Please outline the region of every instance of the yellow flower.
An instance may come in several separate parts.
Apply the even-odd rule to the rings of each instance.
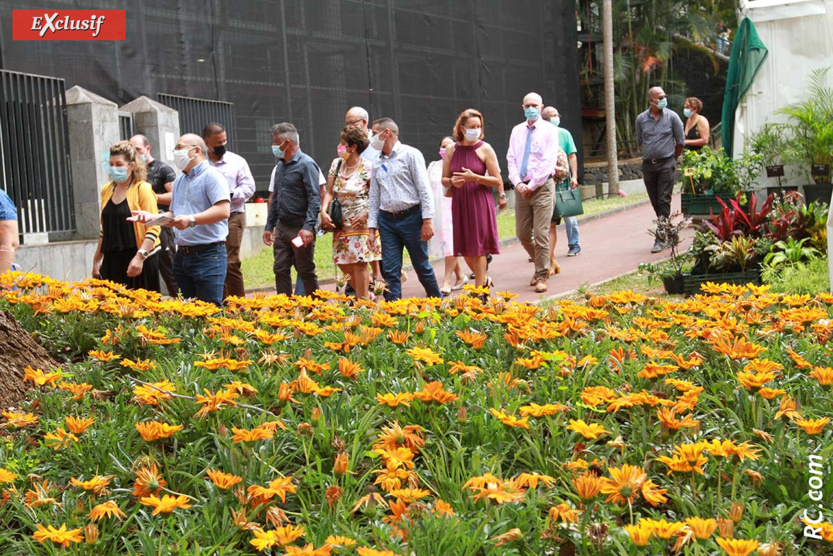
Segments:
[[[167,486],[166,482],[158,471],[156,464],[149,467],[142,467],[136,473],[136,479],[134,483],[133,496],[138,497],[143,497],[148,495],[157,493],[163,488]]]
[[[826,386],[833,385],[833,367],[815,367],[809,376],[816,379],[820,385]]]
[[[182,430],[182,425],[170,425],[166,423],[162,423],[155,421],[144,422],[136,423],[135,427],[145,442],[150,442],[161,439],[168,438],[178,431]]]
[[[728,556],[747,556],[757,548],[760,543],[756,540],[734,539],[717,538],[716,540],[719,546],[725,551]]]
[[[389,393],[377,394],[376,397],[377,402],[381,405],[387,405],[391,407],[396,407],[400,404],[410,408],[410,402],[414,400],[415,398],[414,394],[408,393],[399,393],[397,394]]]
[[[357,543],[354,539],[344,536],[340,536],[330,535],[324,540],[327,545],[343,548],[349,548],[356,545]]]
[[[69,392],[73,394],[73,399],[78,400],[83,399],[84,395],[92,389],[92,385],[85,383],[68,383],[62,380],[58,385],[58,387]]]
[[[387,550],[378,550],[366,547],[360,547],[356,550],[359,556],[400,556],[395,553],[391,551]]]
[[[110,483],[110,479],[114,476],[110,475],[111,476],[96,476],[89,480],[85,481],[80,481],[74,478],[70,478],[70,484],[80,487],[85,490],[92,491],[99,496]]]
[[[717,523],[715,519],[705,519],[698,517],[690,517],[685,520],[686,524],[690,527],[697,539],[702,540],[709,539],[717,528]]]
[[[115,517],[120,520],[126,516],[126,515],[115,502],[111,500],[97,505],[91,510],[88,517],[93,521],[97,521],[105,517]]]
[[[262,427],[257,427],[251,430],[241,429],[236,427],[232,427],[233,434],[232,439],[235,443],[248,442],[253,442],[273,438],[274,432],[268,428]]]
[[[120,364],[126,368],[128,368],[139,371],[145,371],[156,368],[156,364],[148,359],[149,360],[144,360],[138,359],[134,361],[127,359],[123,359]]]
[[[645,520],[641,520],[635,525],[625,525],[624,528],[634,545],[639,547],[646,546],[650,540],[650,539],[653,534],[653,529]]]
[[[410,503],[430,495],[429,490],[406,488],[404,489],[394,489],[388,492],[390,495],[399,500]]]
[[[552,487],[556,479],[548,475],[532,472],[534,473],[521,473],[513,481],[518,488],[530,488],[534,489],[537,488],[539,482],[548,487]]]
[[[286,556],[329,556],[332,552],[332,547],[326,544],[320,548],[315,549],[313,544],[308,544],[303,548],[292,546],[285,546]]]
[[[359,373],[365,371],[358,364],[352,362],[347,359],[341,358],[338,363],[338,369],[340,373],[343,377],[353,379],[357,378]]]
[[[652,530],[654,534],[659,538],[667,540],[673,537],[682,531],[685,527],[685,523],[675,522],[668,522],[664,519],[659,520],[640,520],[640,522],[645,521]]]
[[[72,416],[67,416],[65,420],[67,427],[72,433],[77,434],[81,434],[86,431],[87,428],[92,425],[96,421],[92,418],[84,419]]]
[[[238,476],[217,470],[208,469],[206,472],[210,480],[219,488],[225,490],[229,489],[242,481],[242,478]]]
[[[530,429],[528,422],[529,417],[524,417],[519,419],[511,415],[506,414],[503,410],[497,410],[491,407],[490,413],[498,419],[503,424],[510,427],[517,427],[526,429]]]
[[[829,418],[825,417],[824,418],[812,420],[798,419],[794,420],[795,424],[802,428],[807,434],[811,435],[815,435],[820,433],[824,427],[829,421]]]
[[[161,499],[154,495],[140,498],[140,503],[154,508],[153,515],[157,515],[161,513],[170,513],[177,508],[186,509],[191,507],[188,496],[180,495],[174,496],[165,494]]]
[[[51,524],[45,528],[41,524],[37,524],[37,531],[33,534],[33,538],[42,544],[48,541],[58,544],[65,548],[69,547],[71,543],[81,543],[83,540],[80,529],[67,530],[66,524],[62,524],[59,529],[55,529]]]
[[[196,395],[196,403],[203,406],[195,415],[196,418],[202,418],[210,413],[226,407],[235,406],[237,402],[233,401],[240,396],[236,392],[222,391],[218,391],[216,394],[205,388],[204,391],[205,395]]]
[[[259,552],[275,546],[284,546],[293,542],[297,539],[305,535],[305,531],[303,527],[297,527],[292,525],[288,525],[268,531],[253,531],[255,538],[250,541],[250,544],[255,547]]]
[[[4,483],[13,482],[18,475],[0,467],[0,483]]]
[[[495,541],[495,547],[501,546],[507,543],[521,538],[522,534],[521,530],[518,528],[514,528],[502,534],[494,536],[489,540]]]
[[[120,356],[111,352],[100,351],[94,350],[90,350],[88,353],[89,356],[102,362],[107,362],[113,360],[119,359]]]
[[[7,419],[6,428],[20,428],[36,424],[37,424],[39,418],[31,413],[27,413],[12,411],[7,411],[3,410],[2,415]]]
[[[280,477],[270,482],[268,487],[263,487],[256,485],[248,487],[247,492],[251,498],[261,499],[257,501],[267,501],[276,496],[280,498],[284,504],[286,501],[286,493],[297,493],[296,486],[292,484],[292,475],[285,477]]]
[[[604,428],[604,426],[597,423],[588,424],[583,420],[576,420],[570,419],[568,429],[576,432],[588,439],[595,439],[610,432]]]
[[[422,391],[416,392],[413,395],[418,399],[425,403],[435,402],[441,404],[457,401],[458,397],[456,394],[444,390],[442,383],[438,381],[434,381],[425,385]]]
[[[599,493],[604,483],[602,478],[588,472],[586,472],[572,480],[574,486],[579,497],[586,502],[593,500]]]
[[[34,369],[28,365],[24,371],[24,381],[28,380],[33,382],[38,386],[48,385],[53,386],[63,377],[61,371],[57,371],[48,373],[44,373],[41,369]]]
[[[474,349],[481,349],[483,346],[488,336],[484,332],[472,330],[464,330],[462,331],[456,331],[457,336]]]
[[[78,437],[73,434],[68,432],[62,428],[60,428],[54,433],[47,433],[44,437],[44,444],[52,448],[56,451],[67,446],[71,442],[78,442]]]
[[[573,509],[567,503],[562,503],[558,505],[550,507],[548,514],[548,518],[554,522],[560,520],[564,523],[577,523],[582,510]]]
[[[405,351],[416,361],[422,362],[429,366],[443,363],[443,358],[428,348],[415,347]]]
[[[555,404],[546,404],[542,406],[534,403],[528,404],[530,405],[520,407],[519,410],[522,416],[539,418],[554,415],[560,412],[565,412],[569,410],[569,408],[559,403]]]
[[[647,479],[647,476],[642,468],[625,464],[619,468],[608,468],[611,478],[605,478],[601,491],[603,494],[607,494],[606,502],[620,503],[633,502]]]
[[[151,383],[147,385],[138,385],[134,387],[134,400],[142,404],[152,405],[156,406],[161,401],[172,398],[171,393],[175,393],[176,388],[168,379],[163,381]]]

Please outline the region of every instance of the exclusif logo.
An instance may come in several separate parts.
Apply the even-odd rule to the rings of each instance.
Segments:
[[[50,40],[54,41],[71,40],[125,41],[126,36],[126,10],[13,10],[13,40],[28,41],[37,41]]]

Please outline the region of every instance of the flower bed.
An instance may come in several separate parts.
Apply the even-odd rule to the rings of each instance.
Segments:
[[[828,345],[832,296],[779,296],[758,287],[705,285],[706,295],[669,303],[626,292],[590,299],[586,305],[563,301],[548,308],[514,303],[501,293],[485,304],[475,295],[449,300],[417,300],[349,306],[334,293],[319,301],[276,297],[241,300],[217,314],[212,306],[161,300],[152,294],[131,292],[100,281],[72,284],[10,274],[19,289],[2,291],[5,306],[52,351],[73,360],[61,369],[28,369],[25,381],[34,386],[24,407],[3,413],[0,449],[0,553],[55,554],[62,548],[101,554],[251,554],[468,555],[491,554],[657,554],[679,547],[681,554],[747,554],[761,543],[766,554],[815,554],[827,548],[826,541],[808,537],[801,518],[818,519],[815,535],[833,542],[829,497],[811,479],[830,446],[833,373]]]

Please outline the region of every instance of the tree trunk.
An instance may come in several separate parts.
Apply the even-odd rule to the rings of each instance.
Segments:
[[[0,311],[0,409],[5,409],[19,403],[25,396],[29,386],[23,380],[25,367],[30,366],[36,369],[40,368],[46,372],[55,369],[59,366],[49,355],[17,322],[12,314],[6,311]]]
[[[609,184],[608,189],[608,196],[617,196],[619,189],[617,145],[614,82],[613,33],[612,0],[604,0],[603,15],[604,68],[605,106],[605,114],[607,130],[607,155]]]

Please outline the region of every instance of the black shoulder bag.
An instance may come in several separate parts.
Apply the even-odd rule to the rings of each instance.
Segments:
[[[343,218],[342,205],[334,191],[333,193],[333,198],[328,207],[328,214],[335,228],[339,230],[343,228]],[[338,178],[338,174],[340,170],[343,160],[339,160],[336,168],[334,181]]]

